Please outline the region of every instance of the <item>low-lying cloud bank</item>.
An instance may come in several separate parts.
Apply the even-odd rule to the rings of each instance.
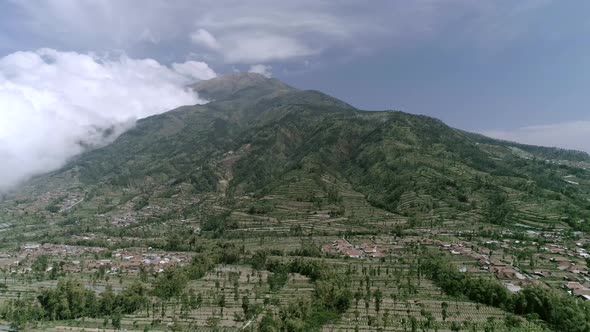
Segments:
[[[191,61],[173,64],[171,69],[151,59],[132,59],[124,55],[115,59],[71,52],[61,52],[51,49],[41,49],[33,52],[17,52],[0,58],[0,192],[4,191],[33,175],[58,169],[70,158],[82,152],[85,146],[100,146],[108,143],[134,124],[137,119],[164,112],[179,106],[204,103],[194,92],[186,89],[186,85],[197,80],[207,79],[217,76],[206,63]]]
[[[495,138],[528,144],[562,148],[590,152],[590,121],[575,121],[555,124],[530,126],[523,127],[512,130],[500,130],[483,132],[482,134]]]

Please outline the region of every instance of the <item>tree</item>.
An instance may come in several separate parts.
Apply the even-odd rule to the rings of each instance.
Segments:
[[[490,196],[485,217],[486,221],[490,223],[500,225],[504,225],[508,223],[511,219],[514,211],[514,209],[510,204],[507,195],[502,192],[498,190]]]
[[[252,260],[252,267],[257,270],[259,270],[263,269],[266,265],[267,260],[268,256],[268,251],[264,250],[259,250],[253,255]]]
[[[220,320],[219,318],[214,316],[211,316],[207,318],[206,322],[206,326],[210,328],[216,328],[218,325]]]
[[[287,282],[288,280],[288,267],[283,265],[279,265],[278,267],[274,268],[273,269],[273,273],[269,275],[267,280],[271,291],[275,292],[282,288]]]
[[[249,300],[248,296],[244,295],[242,298],[242,302],[241,306],[243,310],[244,316],[247,319],[251,318],[250,317],[250,309]]]
[[[360,300],[362,297],[362,293],[360,289],[358,289],[354,294],[355,304],[355,308],[358,308],[358,304]]]
[[[112,315],[111,320],[112,325],[115,330],[120,330],[121,328],[121,312],[118,310]]]
[[[154,289],[153,291],[156,296],[163,300],[168,300],[174,297],[177,297],[181,295],[188,281],[188,279],[183,270],[178,268],[176,269],[168,269],[161,273],[158,277],[154,282]]]
[[[218,301],[218,304],[221,309],[221,317],[223,317],[223,311],[225,307],[226,303],[226,301],[225,294],[221,294],[221,295]]]
[[[411,330],[413,332],[417,332],[418,327],[418,323],[417,319],[413,316],[410,318]]]
[[[378,290],[375,290],[373,296],[374,296],[375,308],[376,312],[379,313],[381,304],[383,299],[383,295],[380,289],[376,289]]]
[[[443,321],[447,321],[446,320],[448,316],[448,306],[449,306],[447,302],[442,302],[441,305],[442,313],[442,317]]]
[[[277,322],[275,322],[273,313],[271,311],[267,311],[263,317],[262,318],[259,324],[259,331],[262,332],[278,332],[279,328]]]
[[[389,309],[386,309],[382,317],[383,325],[384,328],[387,328],[389,323],[389,319],[390,313]]]

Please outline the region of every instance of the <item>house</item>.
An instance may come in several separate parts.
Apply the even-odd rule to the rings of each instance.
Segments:
[[[337,254],[339,252],[337,248],[332,245],[324,245],[321,250],[323,253],[330,254]]]
[[[385,253],[381,251],[379,251],[372,253],[368,254],[369,257],[374,258],[381,258],[386,257],[386,254]]]
[[[35,251],[39,249],[40,249],[41,246],[38,244],[25,244],[22,249],[25,251]]]
[[[567,268],[567,271],[575,274],[586,273],[587,273],[587,270],[585,266],[577,265],[571,265],[571,266]]]
[[[504,285],[510,292],[515,293],[516,293],[523,289],[522,288],[521,286],[515,285],[511,283],[505,283]]]
[[[489,255],[491,252],[491,250],[487,248],[479,248],[479,253],[485,255]]]
[[[484,269],[483,269],[472,267],[467,269],[467,273],[473,274],[478,273],[486,273],[490,272]]]
[[[564,288],[571,290],[583,289],[587,288],[578,282],[567,282],[564,286]]]
[[[491,263],[489,259],[485,257],[482,257],[478,259],[479,264],[482,265],[490,265]]]
[[[343,254],[351,258],[361,258],[362,256],[362,252],[354,248],[346,248],[340,252],[344,253]]]
[[[494,258],[491,258],[490,261],[491,264],[497,267],[506,267],[508,264],[504,262]]]
[[[550,259],[552,262],[561,263],[570,263],[570,260],[568,258],[560,256],[556,256],[558,257],[553,257]]]
[[[577,289],[573,290],[573,295],[578,296],[590,296],[590,289],[586,288],[582,289]]]
[[[584,279],[575,274],[571,273],[567,273],[564,277],[565,280],[574,281],[583,281]]]
[[[361,258],[364,256],[364,252],[360,250],[355,248],[352,244],[347,241],[343,239],[333,241],[332,245],[327,245],[322,248],[322,252],[332,254],[340,253],[341,254],[347,256],[351,258]]]
[[[512,280],[516,279],[521,280],[526,280],[527,278],[523,275],[514,269],[509,267],[498,267],[494,266],[493,268],[492,266],[491,272],[495,274],[498,279],[507,280]]]
[[[379,252],[376,245],[372,245],[365,243],[364,243],[359,246],[359,247],[363,252],[367,254]]]

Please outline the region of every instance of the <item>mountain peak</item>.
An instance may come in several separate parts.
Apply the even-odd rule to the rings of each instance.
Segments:
[[[220,100],[232,98],[241,91],[246,90],[257,90],[266,94],[278,94],[297,90],[274,78],[269,78],[257,73],[232,73],[216,77],[212,79],[199,82],[191,86],[201,97],[211,100]]]
[[[246,72],[238,72],[232,73],[222,75],[217,77],[209,80],[221,80],[237,82],[250,82],[254,83],[259,82],[257,83],[263,82],[270,79],[270,78],[258,73]]]

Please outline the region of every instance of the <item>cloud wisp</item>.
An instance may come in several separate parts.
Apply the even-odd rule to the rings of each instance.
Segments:
[[[529,126],[518,128],[511,130],[495,130],[481,132],[485,135],[495,138],[522,143],[543,146],[557,147],[582,151],[590,153],[590,121],[574,121],[554,124]]]
[[[179,106],[204,103],[195,93],[186,89],[186,84],[202,79],[214,77],[215,73],[204,63],[192,61],[173,64],[171,69],[151,59],[136,60],[123,55],[115,59],[105,59],[90,55],[71,52],[61,52],[51,49],[41,49],[34,52],[16,52],[0,58],[0,165],[0,191],[4,191],[33,175],[53,170],[61,166],[70,158],[84,151],[85,146],[101,146],[109,143],[125,130],[131,127],[137,119],[164,112]]]
[[[272,77],[272,67],[268,65],[257,64],[250,66],[250,67],[248,71],[252,73],[257,73],[269,78]]]
[[[28,43],[23,44],[17,36],[11,41],[22,48],[39,47],[39,40],[61,48],[101,50],[121,49],[129,53],[142,49],[148,44],[160,44],[179,58],[191,52],[218,63],[251,65],[296,62],[330,53],[331,57],[338,54],[367,54],[386,47],[404,48],[426,40],[439,40],[442,45],[477,45],[486,49],[509,43],[526,33],[530,14],[550,4],[552,0],[495,1],[487,2],[464,0],[377,1],[369,3],[350,1],[337,2],[326,0],[254,0],[246,2],[234,0],[120,1],[68,1],[42,0],[32,3],[21,1],[10,2],[11,8],[20,15],[19,19],[5,23],[11,30],[27,32]]]

